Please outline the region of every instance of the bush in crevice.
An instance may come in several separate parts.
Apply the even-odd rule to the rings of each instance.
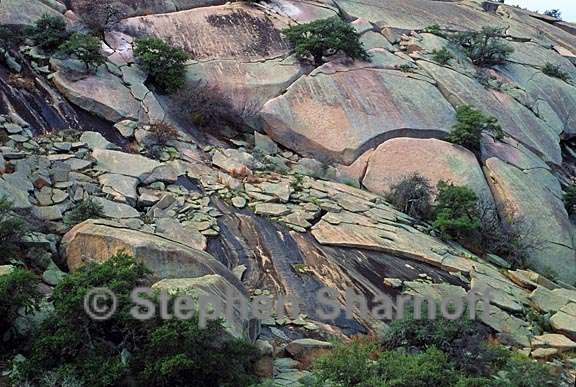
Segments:
[[[75,225],[83,222],[90,219],[98,219],[104,217],[103,207],[92,199],[88,198],[83,200],[75,205],[73,209],[67,213],[65,219],[65,223],[69,225]]]
[[[465,32],[457,33],[453,35],[452,40],[461,46],[466,54],[475,65],[486,67],[505,63],[508,57],[513,51],[512,47],[505,43],[504,37],[505,33],[503,29],[491,27],[483,27],[481,31]]]
[[[402,178],[395,184],[390,188],[390,192],[386,196],[386,200],[399,210],[417,219],[426,219],[431,215],[432,197],[432,189],[430,182],[427,178],[416,173]]]
[[[101,43],[99,39],[93,36],[79,33],[73,33],[66,42],[59,47],[59,51],[63,54],[73,57],[81,61],[84,65],[87,73],[88,72],[95,70],[101,65],[105,63],[105,59],[100,52],[101,47]]]
[[[433,25],[428,26],[421,32],[426,33],[428,33],[439,36],[444,38],[446,35],[446,34],[442,32],[441,26],[437,24],[433,24]]]
[[[465,147],[470,150],[476,153],[480,152],[481,138],[483,132],[488,131],[494,136],[496,140],[502,140],[504,136],[502,129],[496,118],[487,116],[481,112],[468,105],[458,107],[456,114],[457,123],[453,127],[451,132],[447,139],[451,142]]]
[[[16,31],[14,27],[0,25],[0,50],[6,51],[6,52],[19,45],[22,41],[24,37],[21,33]]]
[[[445,47],[444,47],[440,49],[434,49],[431,54],[432,56],[432,60],[437,63],[443,65],[444,65],[448,64],[450,60],[454,58],[454,57],[450,51]]]
[[[27,34],[34,42],[38,46],[43,49],[50,51],[54,51],[67,39],[69,34],[66,30],[66,23],[62,17],[43,15],[34,25],[27,30]]]
[[[247,98],[241,107],[236,106],[230,97],[225,94],[218,86],[200,82],[197,82],[195,85],[181,90],[176,93],[173,98],[175,102],[173,109],[174,113],[184,120],[193,124],[203,129],[211,129],[216,131],[220,131],[228,128],[240,130],[246,122],[254,118],[258,110],[258,106]]]
[[[324,57],[336,54],[341,52],[350,58],[368,61],[370,57],[360,41],[360,36],[352,26],[338,17],[318,20],[312,22],[295,25],[285,29],[282,32],[286,38],[294,47],[296,55],[300,58],[311,58],[316,66],[321,66],[324,62]]]
[[[457,186],[440,181],[437,186],[437,195],[434,205],[434,219],[433,224],[440,232],[443,238],[453,238],[462,241],[464,241],[476,233],[480,228],[480,220],[477,207],[478,199],[477,195],[469,188],[465,186]]]
[[[174,47],[158,38],[149,37],[147,38],[139,39],[135,41],[134,55],[140,65],[148,74],[151,82],[162,92],[168,94],[174,93],[184,85],[185,79],[185,68],[184,63],[191,58],[188,53],[180,48]]]
[[[550,63],[546,63],[544,67],[542,68],[542,72],[546,75],[563,80],[565,82],[567,82],[571,80],[570,76],[567,72],[563,71],[560,65],[555,65]]]
[[[159,145],[164,146],[170,141],[177,140],[179,135],[177,129],[173,126],[164,122],[158,122],[150,125],[150,129],[148,131],[147,139],[154,143]]]

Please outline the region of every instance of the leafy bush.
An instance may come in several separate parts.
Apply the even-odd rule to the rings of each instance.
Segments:
[[[432,52],[432,60],[442,65],[443,65],[447,64],[450,60],[454,58],[450,51],[445,47],[441,48],[443,49],[437,50],[439,49],[434,49]]]
[[[565,192],[563,196],[563,201],[566,209],[569,215],[571,215],[571,216],[576,214],[576,183],[573,183],[573,184],[566,188]]]
[[[323,57],[341,52],[352,59],[369,60],[369,56],[359,39],[359,35],[352,26],[338,17],[333,17],[326,19],[318,20],[308,23],[300,24],[287,28],[282,31],[286,38],[294,47],[297,56],[301,58],[312,57],[314,64],[318,66],[324,63]]]
[[[78,203],[76,205],[72,210],[68,212],[65,218],[65,223],[71,225],[78,224],[90,219],[96,219],[104,217],[103,207],[98,203],[89,198],[90,199],[85,199]]]
[[[567,82],[571,79],[570,75],[567,72],[563,71],[560,65],[555,65],[550,63],[546,63],[542,70],[543,73],[551,77],[557,78]]]
[[[493,117],[488,117],[481,112],[468,105],[458,107],[456,114],[457,121],[448,137],[448,141],[465,147],[474,152],[479,152],[482,132],[489,131],[494,135],[497,140],[501,140],[504,135],[501,127],[498,123],[497,119]]]
[[[427,26],[423,31],[424,33],[428,33],[436,35],[441,37],[445,37],[445,34],[442,32],[441,27],[441,26],[437,24],[432,24],[434,25]]]
[[[56,49],[67,39],[68,35],[65,22],[62,17],[58,17],[46,15],[43,15],[35,24],[27,30],[29,36],[40,48],[52,51]]]
[[[463,47],[464,51],[474,64],[485,67],[504,63],[508,57],[513,51],[512,47],[503,42],[504,33],[503,29],[490,27],[483,27],[481,31],[469,32],[461,32],[454,35],[453,40]]]
[[[158,318],[145,321],[134,319],[129,312],[133,305],[129,297],[133,289],[149,284],[149,272],[144,266],[128,255],[121,253],[101,264],[91,263],[82,269],[65,277],[53,292],[54,311],[33,337],[26,360],[18,366],[13,378],[15,383],[37,382],[48,374],[55,374],[57,379],[72,378],[85,385],[98,387],[125,385],[128,377],[138,380],[138,385],[155,386],[184,386],[191,385],[208,386],[249,385],[251,368],[256,351],[251,345],[228,336],[220,321],[210,321],[204,331],[200,328],[197,316],[189,320],[181,321],[162,320]],[[100,287],[109,288],[117,296],[117,309],[112,317],[103,321],[91,319],[84,311],[84,299],[89,289]]]
[[[40,301],[42,297],[36,286],[39,281],[38,277],[30,271],[20,268],[16,268],[9,273],[4,275],[0,275],[0,342],[2,341],[2,337],[9,329],[18,316],[18,312],[22,307],[27,312],[31,312],[37,309]]]
[[[99,34],[109,30],[127,15],[127,6],[120,1],[112,0],[101,0],[97,1],[89,0],[75,1],[74,11],[79,15],[82,22],[85,25],[92,31]]]
[[[151,37],[137,40],[135,45],[134,54],[140,65],[149,75],[153,84],[155,84],[161,91],[169,94],[175,92],[183,86],[185,79],[185,68],[184,63],[190,58],[187,52],[179,48],[173,47],[160,39]]]
[[[398,183],[394,184],[387,195],[386,200],[399,210],[413,217],[421,219],[425,219],[429,217],[431,212],[432,194],[432,188],[428,179],[416,173],[401,179]]]
[[[477,206],[478,198],[474,192],[469,188],[465,186],[457,186],[441,181],[437,185],[438,194],[435,201],[434,218],[433,224],[441,233],[444,238],[454,238],[463,240],[479,230],[480,226],[480,221]]]
[[[10,255],[15,253],[18,248],[22,238],[27,229],[25,222],[13,212],[12,202],[6,196],[0,196],[0,251],[2,251],[2,257],[0,257],[0,264],[10,257]]]
[[[353,386],[372,387],[394,386],[405,387],[424,387],[435,386],[458,387],[529,387],[558,385],[560,378],[550,374],[550,368],[514,354],[499,344],[489,344],[490,330],[479,322],[463,319],[451,321],[443,319],[431,320],[416,320],[410,315],[407,319],[392,321],[381,345],[367,339],[356,339],[350,343],[338,343],[332,351],[318,359],[314,365],[312,386],[318,387],[322,386],[345,387]]]
[[[59,47],[59,51],[66,55],[74,57],[81,61],[85,65],[87,73],[88,71],[97,69],[97,67],[105,63],[105,59],[100,52],[101,44],[99,39],[93,36],[79,33],[74,33],[67,41]]]
[[[561,20],[561,13],[559,9],[552,9],[550,10],[546,10],[544,13],[544,15],[556,18],[556,19]]]

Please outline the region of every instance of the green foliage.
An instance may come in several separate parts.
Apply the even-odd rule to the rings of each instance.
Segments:
[[[354,386],[371,379],[376,376],[375,371],[370,360],[371,354],[379,352],[379,347],[376,343],[365,340],[361,341],[357,340],[350,343],[344,344],[340,343],[328,354],[319,358],[314,365],[314,369],[318,380],[323,381],[328,380],[339,383],[336,386]]]
[[[412,65],[408,64],[403,64],[399,66],[398,65],[398,69],[402,72],[407,73],[414,73],[415,68]]]
[[[397,183],[392,186],[389,193],[386,196],[386,200],[399,210],[413,217],[421,219],[426,219],[430,216],[432,199],[432,188],[428,179],[416,173],[404,177]]]
[[[19,247],[21,240],[27,229],[25,222],[13,212],[13,206],[11,201],[5,196],[0,196],[0,250],[2,253],[2,257],[0,257],[0,264],[6,262],[10,255],[14,254]]]
[[[59,51],[64,54],[74,57],[81,61],[86,66],[86,71],[95,70],[99,66],[105,63],[105,59],[100,53],[101,44],[99,39],[93,36],[79,33],[73,33],[67,41],[59,47]]]
[[[432,320],[416,320],[409,316],[407,319],[393,321],[384,337],[382,346],[368,340],[356,339],[349,343],[338,343],[334,350],[319,358],[314,364],[313,381],[309,385],[316,387],[348,387],[352,386],[373,387],[429,387],[433,386],[454,387],[530,387],[559,385],[559,377],[550,374],[550,368],[528,359],[517,356],[500,345],[491,345],[487,343],[490,330],[479,322],[462,319],[451,321],[442,319]]]
[[[552,9],[550,10],[546,10],[544,13],[544,15],[556,18],[556,19],[561,20],[561,13],[559,9]]]
[[[78,224],[90,219],[96,219],[104,217],[103,207],[98,203],[89,198],[90,199],[85,199],[78,203],[76,205],[72,210],[68,212],[65,218],[65,223],[71,225]]]
[[[247,386],[257,380],[251,375],[253,362],[258,358],[258,351],[252,346],[241,340],[228,338],[224,338],[221,323],[217,321],[211,321],[204,329],[200,329],[197,317],[187,321],[177,321],[167,322],[151,330],[147,337],[145,346],[138,355],[134,365],[135,369],[142,370],[138,375],[141,385],[152,386],[188,386],[192,385],[203,386]]]
[[[445,34],[442,32],[441,27],[441,26],[437,24],[434,24],[427,27],[423,30],[424,33],[428,33],[436,35],[441,37],[445,37]]]
[[[297,56],[301,58],[312,57],[314,64],[318,66],[324,63],[323,57],[341,52],[352,59],[369,60],[369,56],[359,39],[359,35],[352,26],[338,17],[333,17],[326,19],[318,20],[308,23],[300,24],[287,28],[282,31],[286,38],[294,47]]]
[[[228,336],[220,321],[211,321],[204,330],[200,329],[197,316],[189,320],[177,321],[154,319],[143,321],[134,319],[130,312],[133,305],[129,297],[133,289],[149,284],[149,272],[144,266],[128,255],[120,253],[101,264],[91,263],[82,269],[67,276],[57,286],[53,294],[54,311],[34,335],[25,361],[18,365],[12,379],[16,384],[26,382],[37,383],[46,375],[53,375],[59,380],[70,378],[86,385],[98,387],[126,385],[125,381],[129,377],[138,380],[138,385],[153,386],[227,386],[248,385],[252,380],[250,375],[251,367],[256,351],[251,345]],[[117,309],[112,317],[103,321],[91,319],[84,311],[84,300],[89,289],[101,287],[109,289],[117,296]]]
[[[14,321],[18,316],[18,312],[22,307],[25,312],[31,312],[37,309],[40,301],[42,297],[36,286],[39,281],[38,277],[30,271],[20,268],[16,268],[9,273],[4,275],[0,275],[0,343],[2,340],[2,336],[11,326]]]
[[[43,15],[35,24],[35,25],[28,30],[28,36],[41,48],[50,51],[56,50],[67,38],[68,34],[66,30],[66,25],[64,19],[60,17],[51,16],[47,15]]]
[[[571,216],[576,214],[576,183],[575,183],[567,187],[563,196],[563,200],[565,207],[567,211]]]
[[[447,64],[450,60],[454,58],[450,51],[445,47],[441,48],[443,49],[437,50],[439,49],[434,49],[432,52],[432,60],[442,65],[443,65]]]
[[[481,140],[482,132],[487,131],[491,132],[497,140],[503,139],[504,135],[501,127],[496,118],[487,116],[481,112],[468,105],[458,107],[456,114],[457,121],[448,137],[448,141],[465,147],[474,152],[479,152]]]
[[[571,79],[570,75],[567,72],[563,71],[560,65],[555,65],[550,63],[546,63],[542,70],[543,73],[551,77],[557,78],[562,80],[566,82],[570,81]]]
[[[477,205],[478,199],[475,193],[469,188],[465,186],[457,186],[441,181],[437,185],[438,193],[435,203],[434,218],[433,224],[441,233],[443,237],[448,238],[465,239],[475,232],[480,228],[480,221],[477,209]]]
[[[186,51],[172,46],[160,39],[151,37],[137,40],[135,45],[134,54],[140,65],[149,75],[153,84],[155,84],[161,91],[169,94],[175,92],[183,86],[185,79],[185,68],[184,64],[190,57]]]
[[[453,40],[463,47],[464,51],[474,64],[479,66],[486,67],[504,63],[514,49],[503,41],[504,31],[503,29],[491,27],[483,27],[481,31],[467,32],[461,32],[454,35]]]

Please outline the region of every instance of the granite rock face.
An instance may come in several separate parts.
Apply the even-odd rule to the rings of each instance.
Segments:
[[[351,163],[366,150],[394,137],[445,137],[454,123],[454,109],[431,83],[425,80],[411,78],[398,71],[375,69],[355,69],[348,71],[324,73],[321,68],[314,73],[301,78],[288,88],[285,94],[266,103],[261,113],[266,131],[274,140],[287,147],[319,159]]]
[[[456,185],[466,185],[473,189],[479,197],[491,202],[492,196],[481,167],[473,153],[462,147],[439,140],[430,139],[397,138],[388,141],[379,146],[369,158],[367,171],[362,182],[365,187],[371,191],[383,194],[389,192],[391,186],[399,182],[402,178],[415,173],[419,174],[429,179],[432,186],[435,187],[439,181],[451,182]]]

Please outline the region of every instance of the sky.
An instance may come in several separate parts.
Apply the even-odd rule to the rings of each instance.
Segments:
[[[514,5],[518,5],[524,8],[534,11],[542,11],[553,9],[558,9],[561,11],[563,20],[572,22],[576,22],[576,0],[505,0],[505,4]]]

